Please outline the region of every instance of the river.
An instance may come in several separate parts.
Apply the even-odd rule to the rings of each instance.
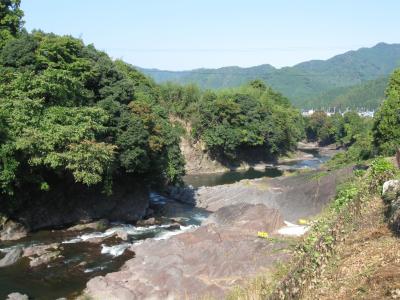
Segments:
[[[30,268],[28,258],[21,259],[14,265],[0,269],[0,299],[4,299],[11,291],[29,295],[30,299],[56,299],[61,297],[74,298],[84,289],[87,281],[91,278],[118,270],[126,260],[135,257],[133,253],[127,250],[133,243],[139,243],[148,238],[159,239],[166,239],[175,234],[200,226],[201,222],[208,216],[208,212],[188,205],[178,204],[172,213],[163,211],[164,204],[171,200],[151,192],[151,206],[155,211],[157,219],[161,220],[161,224],[141,227],[128,224],[112,224],[102,231],[90,231],[78,232],[63,230],[46,230],[37,232],[24,239],[13,242],[0,242],[0,258],[14,247],[38,245],[54,243],[60,243],[62,257],[52,262],[36,268]],[[269,167],[261,171],[252,169],[245,171],[235,171],[223,173],[185,176],[185,183],[194,187],[219,185],[232,183],[244,179],[252,179],[262,177],[274,177],[282,175],[282,170],[294,170],[307,168],[314,169],[319,167],[329,157],[316,155],[311,159],[290,162],[282,164],[278,167]],[[114,238],[108,239],[100,243],[93,243],[87,242],[92,238],[103,238],[111,235],[117,231],[124,231],[128,236],[128,240],[123,242]],[[171,218],[180,220],[181,225],[180,230],[170,226]]]

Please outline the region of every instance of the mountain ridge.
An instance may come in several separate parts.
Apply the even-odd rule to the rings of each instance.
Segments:
[[[290,67],[276,68],[269,64],[265,64],[249,67],[228,66],[215,69],[202,68],[182,71],[171,71],[136,67],[159,83],[170,81],[181,84],[195,83],[204,89],[220,89],[238,86],[255,79],[261,79],[290,99],[295,106],[303,107],[313,106],[312,99],[325,94],[330,90],[347,87],[356,86],[380,78],[389,76],[394,69],[400,66],[400,44],[390,44],[381,42],[372,47],[364,47],[336,55],[326,60],[311,60],[299,63]],[[327,97],[318,101],[327,105],[331,104]],[[362,99],[357,99],[357,102],[362,103]]]

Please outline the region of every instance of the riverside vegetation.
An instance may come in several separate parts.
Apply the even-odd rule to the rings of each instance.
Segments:
[[[208,154],[218,160],[234,161],[250,150],[256,149],[271,160],[294,151],[298,142],[305,139],[322,145],[333,144],[348,150],[335,156],[327,165],[331,170],[347,165],[365,163],[371,166],[367,173],[358,172],[352,182],[342,188],[322,218],[314,222],[313,228],[299,248],[302,265],[283,281],[270,282],[261,280],[261,285],[251,292],[258,295],[275,294],[277,289],[283,293],[306,293],[302,290],[296,291],[300,277],[311,281],[310,272],[320,269],[326,253],[332,253],[337,237],[332,230],[345,226],[348,219],[359,212],[359,205],[376,196],[376,192],[385,179],[396,176],[394,170],[381,159],[372,160],[378,155],[393,156],[400,143],[400,70],[396,70],[389,79],[384,102],[380,106],[374,119],[362,118],[353,112],[328,116],[320,111],[308,118],[303,118],[298,110],[293,107],[289,99],[277,92],[260,80],[252,80],[242,86],[223,90],[202,90],[194,85],[158,84],[130,65],[120,60],[113,60],[106,54],[76,38],[35,31],[28,33],[23,27],[20,0],[4,0],[0,4],[0,211],[2,215],[0,229],[8,219],[16,218],[37,197],[54,197],[55,190],[61,194],[72,187],[94,194],[100,192],[106,198],[115,194],[122,184],[128,185],[132,183],[153,188],[181,184],[184,173],[185,159],[179,147],[181,136],[189,136],[192,142],[203,141]],[[61,207],[67,206],[68,198],[51,199]],[[239,290],[233,297],[248,298],[248,290]]]
[[[19,8],[20,0],[2,2],[2,15],[11,22],[2,26],[3,41],[0,46],[0,122],[1,126],[0,139],[0,185],[2,196],[2,211],[13,211],[23,206],[32,194],[46,194],[61,183],[100,188],[110,195],[113,191],[113,183],[121,178],[130,178],[134,181],[143,181],[147,184],[172,184],[179,183],[184,172],[184,160],[179,149],[179,139],[182,129],[169,118],[175,115],[193,123],[193,138],[204,140],[210,152],[215,152],[232,159],[242,147],[262,147],[268,156],[278,155],[295,149],[297,141],[302,138],[301,119],[299,112],[292,107],[287,99],[257,81],[246,87],[224,92],[200,92],[196,87],[159,86],[129,65],[119,60],[113,61],[104,53],[97,50],[91,45],[85,46],[82,41],[69,36],[59,36],[36,31],[28,34],[22,26],[22,12]]]
[[[296,245],[297,253],[289,263],[278,264],[274,273],[252,279],[246,288],[239,287],[230,293],[228,299],[330,299],[343,298],[394,299],[400,295],[398,264],[400,254],[398,250],[399,210],[396,194],[392,195],[384,188],[382,201],[381,194],[383,183],[390,185],[391,180],[400,178],[400,173],[393,160],[382,157],[372,158],[378,155],[393,156],[400,145],[400,121],[398,113],[400,108],[400,70],[396,70],[391,77],[386,92],[386,97],[373,120],[362,119],[351,113],[343,118],[337,114],[330,117],[320,111],[307,120],[306,130],[308,137],[321,142],[334,140],[348,146],[347,151],[338,154],[326,164],[328,168],[340,168],[346,165],[360,164],[365,166],[355,170],[353,177],[350,181],[338,187],[337,194],[325,211],[311,222],[311,228],[302,241]],[[358,123],[363,125],[356,127],[348,124]]]
[[[366,171],[355,171],[354,175],[350,181],[339,186],[336,196],[321,215],[311,221],[311,228],[302,241],[297,244],[294,256],[289,263],[278,263],[273,274],[267,274],[250,281],[249,285],[243,289],[239,287],[231,292],[228,299],[333,299],[337,297],[346,299],[354,297],[380,299],[392,298],[399,294],[399,283],[398,262],[400,254],[397,250],[398,236],[398,231],[390,232],[385,215],[390,207],[386,206],[380,197],[383,183],[389,180],[400,177],[398,169],[394,167],[393,163],[383,158],[378,158],[370,162],[370,169]],[[351,268],[358,269],[352,272]]]

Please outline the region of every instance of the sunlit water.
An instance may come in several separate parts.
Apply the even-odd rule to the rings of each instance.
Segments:
[[[194,187],[209,186],[213,186],[225,184],[230,184],[245,179],[254,179],[264,177],[270,177],[270,178],[282,176],[283,171],[293,171],[301,169],[317,169],[322,163],[326,162],[329,158],[328,156],[321,156],[310,151],[314,156],[314,158],[283,163],[275,166],[269,166],[262,170],[256,170],[252,168],[244,171],[232,171],[220,173],[192,175],[188,175],[184,177],[184,181],[187,185],[191,185]]]
[[[5,299],[7,295],[13,292],[17,292],[29,295],[30,299],[56,299],[62,297],[72,298],[78,295],[85,287],[87,281],[93,277],[106,274],[118,270],[126,260],[135,256],[129,249],[133,244],[140,243],[147,238],[160,239],[167,239],[175,235],[198,227],[209,214],[205,211],[181,204],[175,215],[168,216],[180,218],[182,225],[178,230],[169,229],[171,221],[167,220],[162,224],[149,226],[136,226],[128,224],[113,224],[104,231],[88,231],[82,232],[60,231],[42,231],[35,233],[24,239],[14,242],[0,242],[0,259],[13,247],[37,245],[55,243],[61,243],[63,257],[52,262],[36,268],[29,268],[29,258],[23,258],[12,266],[0,269],[0,299]],[[111,237],[117,231],[128,233],[128,241],[122,241],[114,238],[110,238],[99,244],[87,242],[93,238]],[[165,205],[169,200],[157,194],[151,193],[152,207],[156,209]]]
[[[61,243],[61,253],[63,257],[45,265],[35,268],[29,268],[29,258],[24,258],[12,266],[0,269],[0,299],[5,299],[10,292],[17,292],[29,295],[30,299],[56,299],[62,297],[72,298],[80,294],[89,279],[118,270],[126,260],[135,256],[129,249],[134,243],[140,243],[147,238],[158,239],[167,239],[182,232],[192,230],[200,225],[208,215],[206,211],[186,205],[180,204],[168,210],[163,209],[171,204],[170,200],[156,193],[150,193],[151,205],[162,224],[149,226],[136,226],[128,224],[113,224],[103,231],[93,231],[75,232],[58,230],[54,231],[42,231],[32,234],[27,238],[14,242],[0,242],[0,259],[13,247],[56,243]],[[240,172],[230,172],[219,174],[208,174],[196,176],[185,176],[185,182],[195,187],[204,186],[210,186],[231,183],[244,179],[252,179],[266,176],[274,177],[282,175],[282,169],[295,170],[305,168],[315,169],[328,158],[316,155],[313,159],[287,163],[277,167],[268,168],[263,171],[251,170]],[[122,241],[111,237],[102,243],[89,243],[90,238],[99,238],[112,236],[116,231],[122,231],[128,233],[128,241]],[[179,218],[182,225],[180,229],[170,230],[169,225],[171,217]],[[163,219],[164,213],[168,218]]]

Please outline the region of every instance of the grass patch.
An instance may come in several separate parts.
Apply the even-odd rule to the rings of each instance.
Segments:
[[[338,246],[345,242],[345,238],[354,231],[358,230],[357,225],[358,220],[365,218],[373,223],[373,218],[367,215],[363,208],[377,198],[377,193],[384,181],[398,176],[392,165],[382,158],[371,161],[369,170],[361,172],[356,171],[351,180],[338,187],[336,196],[320,216],[312,222],[312,226],[309,232],[301,242],[297,244],[294,250],[295,254],[290,262],[277,264],[273,271],[258,277],[249,283],[246,287],[234,289],[227,299],[297,299],[301,298],[310,299],[323,299],[323,291],[320,298],[316,298],[311,294],[306,293],[310,290],[325,289],[320,283],[320,279],[324,272],[333,273],[341,263],[341,257],[337,256]],[[369,278],[376,273],[377,267],[375,263],[368,263],[369,257],[365,255],[364,267],[356,272],[347,270],[351,276],[358,278]],[[360,296],[372,290],[366,283],[352,286],[354,295]],[[356,251],[363,251],[363,246],[357,245],[361,248],[353,249],[346,255],[353,255],[357,258]],[[327,172],[321,172],[311,177],[316,181],[325,176]],[[378,240],[380,232],[376,231],[375,233],[371,233],[371,237]],[[380,240],[378,244],[388,250],[385,240]],[[330,289],[331,297],[335,295],[334,288],[341,289],[339,285]],[[397,290],[388,290],[384,293],[392,295]],[[389,246],[394,245],[391,240]]]

